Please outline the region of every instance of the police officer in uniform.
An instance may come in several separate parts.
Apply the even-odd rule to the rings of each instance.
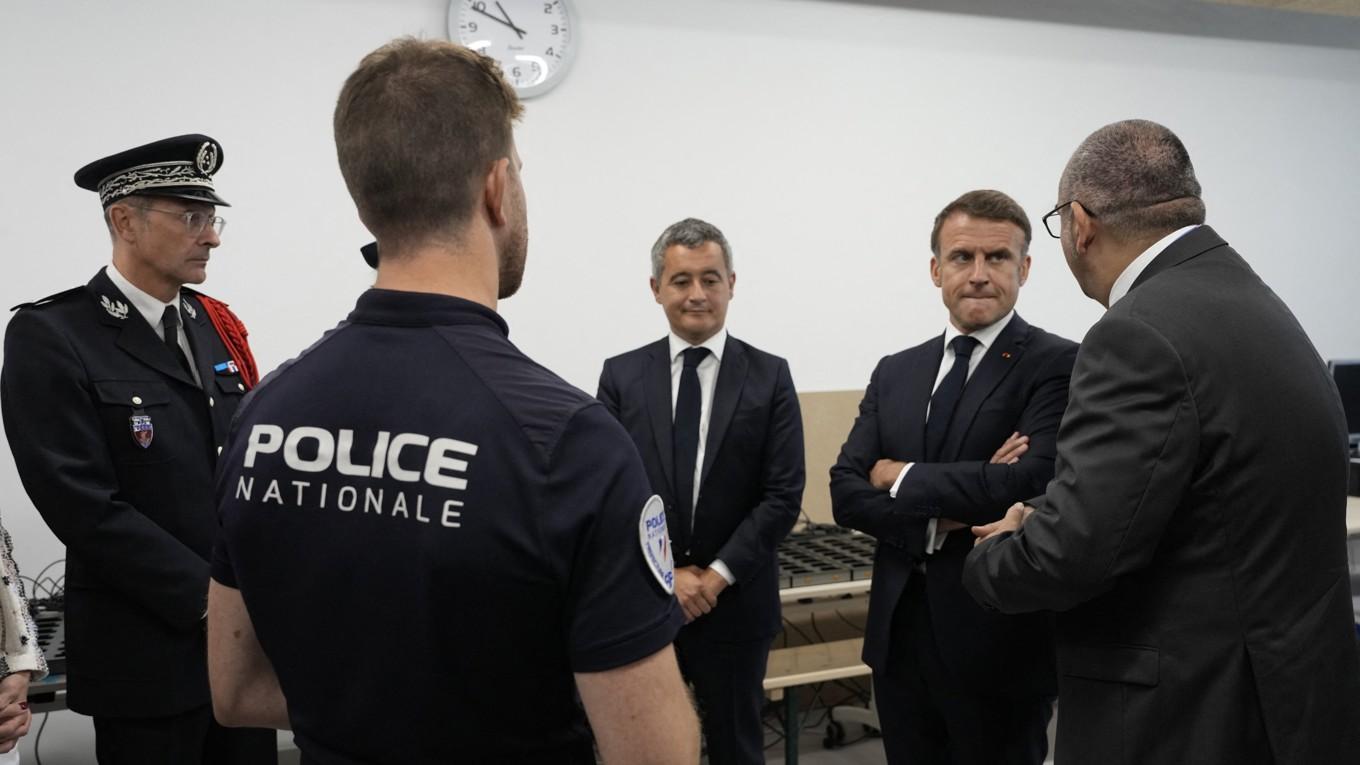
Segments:
[[[225,451],[218,490],[222,524],[209,598],[210,671],[216,714],[226,723],[292,727],[305,764],[594,763],[594,743],[605,763],[696,763],[699,730],[670,645],[684,619],[672,594],[674,578],[664,514],[628,436],[602,405],[526,357],[512,343],[496,305],[519,287],[527,250],[527,218],[512,124],[522,107],[492,60],[449,42],[402,39],[367,55],[342,88],[334,120],[340,166],[363,221],[378,239],[376,285],[361,295],[348,319],[261,384],[245,404]]]
[[[254,378],[243,327],[223,305],[182,285],[203,282],[210,253],[218,245],[223,222],[214,209],[227,204],[215,193],[211,179],[224,159],[221,145],[207,136],[185,135],[148,144],[91,163],[76,173],[76,184],[99,194],[112,243],[112,261],[86,284],[19,307],[7,330],[0,390],[5,430],[23,483],[33,503],[66,548],[66,636],[69,708],[93,717],[99,764],[274,763],[278,757],[272,731],[231,731],[217,725],[210,714],[204,616],[211,551],[217,528],[211,489],[216,462],[234,412]]]

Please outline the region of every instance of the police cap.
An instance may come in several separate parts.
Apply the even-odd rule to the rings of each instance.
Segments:
[[[189,134],[152,142],[91,162],[76,172],[73,180],[81,188],[98,192],[104,208],[132,194],[178,198],[221,206],[231,206],[214,192],[212,177],[223,163],[224,155],[221,144],[206,135]]]

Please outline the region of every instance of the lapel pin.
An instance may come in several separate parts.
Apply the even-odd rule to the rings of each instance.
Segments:
[[[1012,355],[1011,353],[1007,351],[1002,351],[1001,355],[1003,359],[1010,359]]]

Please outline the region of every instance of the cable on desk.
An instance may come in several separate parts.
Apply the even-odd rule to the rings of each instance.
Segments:
[[[847,625],[858,632],[862,634],[866,631],[866,625],[857,624],[844,615],[839,608],[835,610],[835,614]]]
[[[817,626],[816,619],[816,611],[809,611],[808,614],[810,618],[810,627],[817,638],[817,642],[822,643],[828,642],[822,634]]]
[[[803,630],[796,624],[786,617],[782,617],[784,623],[786,627],[785,634],[785,647],[789,647],[787,643],[787,628],[791,628],[795,631],[802,637],[806,644],[811,644],[820,641],[815,641]]]

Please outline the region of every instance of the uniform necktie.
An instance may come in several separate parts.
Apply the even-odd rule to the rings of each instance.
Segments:
[[[702,395],[696,368],[711,351],[703,347],[693,347],[682,352],[683,362],[676,402],[673,426],[674,470],[676,493],[676,502],[683,538],[688,538],[693,522],[694,485],[701,413]]]
[[[969,360],[979,341],[967,335],[960,335],[950,342],[949,347],[954,353],[954,363],[931,397],[929,414],[926,425],[926,462],[937,461],[953,416],[968,377]]]
[[[179,334],[180,320],[178,310],[174,305],[165,306],[162,317],[165,344],[179,362],[183,370],[192,378],[193,374],[188,361],[179,343]]]

